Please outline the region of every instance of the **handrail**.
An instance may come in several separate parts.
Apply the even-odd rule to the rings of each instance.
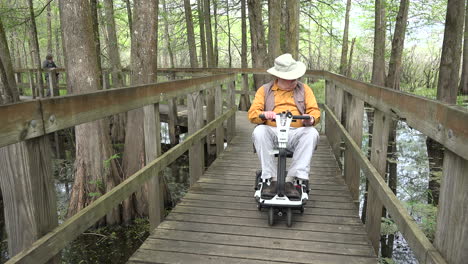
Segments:
[[[234,107],[216,119],[207,124],[203,128],[187,138],[182,142],[169,150],[105,194],[47,234],[38,240],[28,249],[24,250],[10,259],[6,264],[21,263],[44,263],[54,256],[70,242],[108,213],[113,208],[137,190],[144,183],[184,153],[193,145],[198,142],[235,113],[237,109]]]
[[[328,106],[324,103],[324,107],[328,118],[330,118],[338,129],[347,147],[346,149],[351,151],[355,159],[363,170],[371,185],[376,191],[379,198],[392,216],[392,219],[396,222],[399,229],[414,252],[420,263],[438,263],[442,264],[446,262],[435,247],[431,243],[412,218],[408,213],[406,208],[401,203],[389,187],[377,170],[371,163],[353,139]]]
[[[142,107],[145,105],[157,103],[161,101],[204,89],[210,85],[216,85],[228,82],[234,79],[236,74],[222,74],[210,76],[167,82],[99,91],[83,94],[72,95],[42,99],[0,106],[0,147],[43,135],[69,127],[96,120],[119,113]]]

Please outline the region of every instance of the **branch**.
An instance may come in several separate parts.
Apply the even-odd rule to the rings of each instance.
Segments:
[[[49,0],[43,7],[39,12],[40,13],[35,14],[34,18],[36,18],[41,15],[44,11],[50,4],[50,3],[55,0]],[[14,27],[20,26],[30,21],[32,19],[29,17],[27,18],[22,22],[13,26]]]

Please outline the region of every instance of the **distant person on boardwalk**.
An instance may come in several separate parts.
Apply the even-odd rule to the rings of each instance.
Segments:
[[[272,152],[277,146],[276,122],[272,121],[276,118],[276,114],[285,111],[289,111],[294,115],[302,115],[311,116],[309,120],[299,120],[291,123],[288,140],[288,150],[294,152],[291,164],[286,177],[285,190],[285,196],[299,198],[301,193],[293,186],[296,179],[309,180],[309,175],[311,158],[319,140],[319,132],[313,127],[320,121],[320,111],[313,92],[308,85],[297,80],[306,73],[306,67],[304,63],[294,60],[291,54],[283,54],[275,59],[273,67],[266,71],[275,77],[275,79],[259,88],[256,93],[255,98],[248,112],[248,117],[251,122],[259,125],[254,129],[252,137],[255,148],[261,163],[262,173],[261,178],[267,181],[267,187],[262,189],[262,196],[272,198],[276,194],[277,166]],[[259,114],[264,114],[265,119],[260,119]]]
[[[42,66],[43,69],[47,71],[45,73],[46,87],[49,87],[49,89],[47,89],[47,96],[50,96],[50,89],[49,74],[48,70],[52,70],[58,68],[53,60],[53,56],[52,54],[48,54],[45,61],[43,61]],[[56,81],[58,81],[58,79],[59,73],[56,73]]]

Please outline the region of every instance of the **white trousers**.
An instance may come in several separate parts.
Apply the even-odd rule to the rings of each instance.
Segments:
[[[288,170],[287,177],[292,177],[309,180],[310,163],[313,153],[319,141],[319,132],[313,127],[301,127],[297,128],[291,127],[289,131],[287,149],[294,152],[292,159],[291,165]],[[253,132],[252,138],[256,151],[261,162],[262,172],[261,179],[269,179],[276,180],[277,176],[277,160],[272,153],[273,150],[278,148],[276,127],[265,125],[257,125]]]

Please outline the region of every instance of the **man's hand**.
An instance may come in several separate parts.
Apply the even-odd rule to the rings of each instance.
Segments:
[[[269,120],[273,120],[276,119],[276,113],[272,111],[267,111],[263,112],[263,113],[265,117],[265,119]]]
[[[310,119],[306,119],[302,120],[303,125],[307,127],[308,126],[313,126],[315,122],[315,118],[314,117],[307,114],[303,114],[303,116],[310,116]]]

